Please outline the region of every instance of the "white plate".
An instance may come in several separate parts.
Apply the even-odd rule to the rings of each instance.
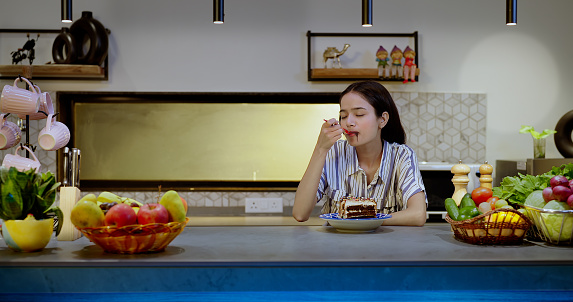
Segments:
[[[323,214],[318,217],[327,221],[328,221],[331,226],[342,232],[358,232],[373,231],[381,225],[384,219],[390,218],[392,216],[389,214],[376,214],[376,218],[365,218],[343,219],[338,217],[338,213],[331,213],[327,214]]]

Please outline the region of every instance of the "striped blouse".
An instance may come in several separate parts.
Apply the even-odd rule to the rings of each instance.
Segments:
[[[425,190],[415,153],[411,148],[404,144],[384,142],[382,159],[379,168],[372,181],[368,184],[366,173],[359,165],[355,147],[349,145],[346,140],[338,140],[328,152],[317,192],[317,200],[320,201],[324,196],[325,200],[321,213],[329,213],[338,212],[338,206],[343,197],[348,196],[373,198],[377,203],[381,213],[390,213],[399,211],[407,207],[407,200],[415,194]]]

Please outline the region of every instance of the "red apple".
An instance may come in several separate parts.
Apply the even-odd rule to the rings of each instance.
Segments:
[[[145,204],[141,206],[137,214],[137,220],[139,224],[162,223],[169,223],[169,214],[167,210],[163,205],[155,203],[151,204]]]
[[[111,226],[120,227],[128,225],[137,224],[137,216],[133,208],[126,204],[122,203],[112,206],[108,211],[105,216],[106,225]]]

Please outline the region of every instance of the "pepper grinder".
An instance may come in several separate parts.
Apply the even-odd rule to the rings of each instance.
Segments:
[[[489,162],[485,161],[483,165],[481,165],[479,169],[480,175],[479,182],[480,180],[480,185],[481,187],[485,187],[491,189],[493,188],[492,184],[493,180],[492,176],[493,170],[493,166],[487,163]]]
[[[470,169],[468,165],[463,164],[461,159],[458,164],[454,165],[451,170],[454,175],[452,179],[452,184],[453,182],[455,188],[454,193],[452,197],[458,206],[459,206],[464,195],[467,194],[467,185],[470,180],[468,176]]]

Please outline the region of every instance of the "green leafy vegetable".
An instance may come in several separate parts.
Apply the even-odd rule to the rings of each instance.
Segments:
[[[508,176],[503,178],[499,186],[492,189],[494,196],[519,204],[523,204],[528,196],[533,192],[537,190],[542,190],[550,185],[549,182],[552,177],[556,175],[564,175],[569,179],[573,179],[573,163],[567,164],[558,167],[554,167],[549,171],[543,174],[536,176],[518,173],[518,176]]]
[[[18,171],[15,167],[7,168],[3,166],[0,169],[0,218],[4,220],[22,220],[29,214],[33,214],[35,219],[39,220],[49,218],[56,216],[59,222],[56,234],[59,234],[64,219],[62,211],[57,207],[52,207],[55,200],[57,190],[61,184],[56,181],[55,175],[50,172],[42,173],[36,173],[35,169],[31,169],[23,172]]]
[[[540,133],[534,130],[534,127],[530,126],[523,125],[520,130],[519,132],[523,134],[524,133],[530,133],[534,139],[540,139],[545,138],[552,134],[556,133],[556,131],[555,130],[547,129],[544,130]]]

